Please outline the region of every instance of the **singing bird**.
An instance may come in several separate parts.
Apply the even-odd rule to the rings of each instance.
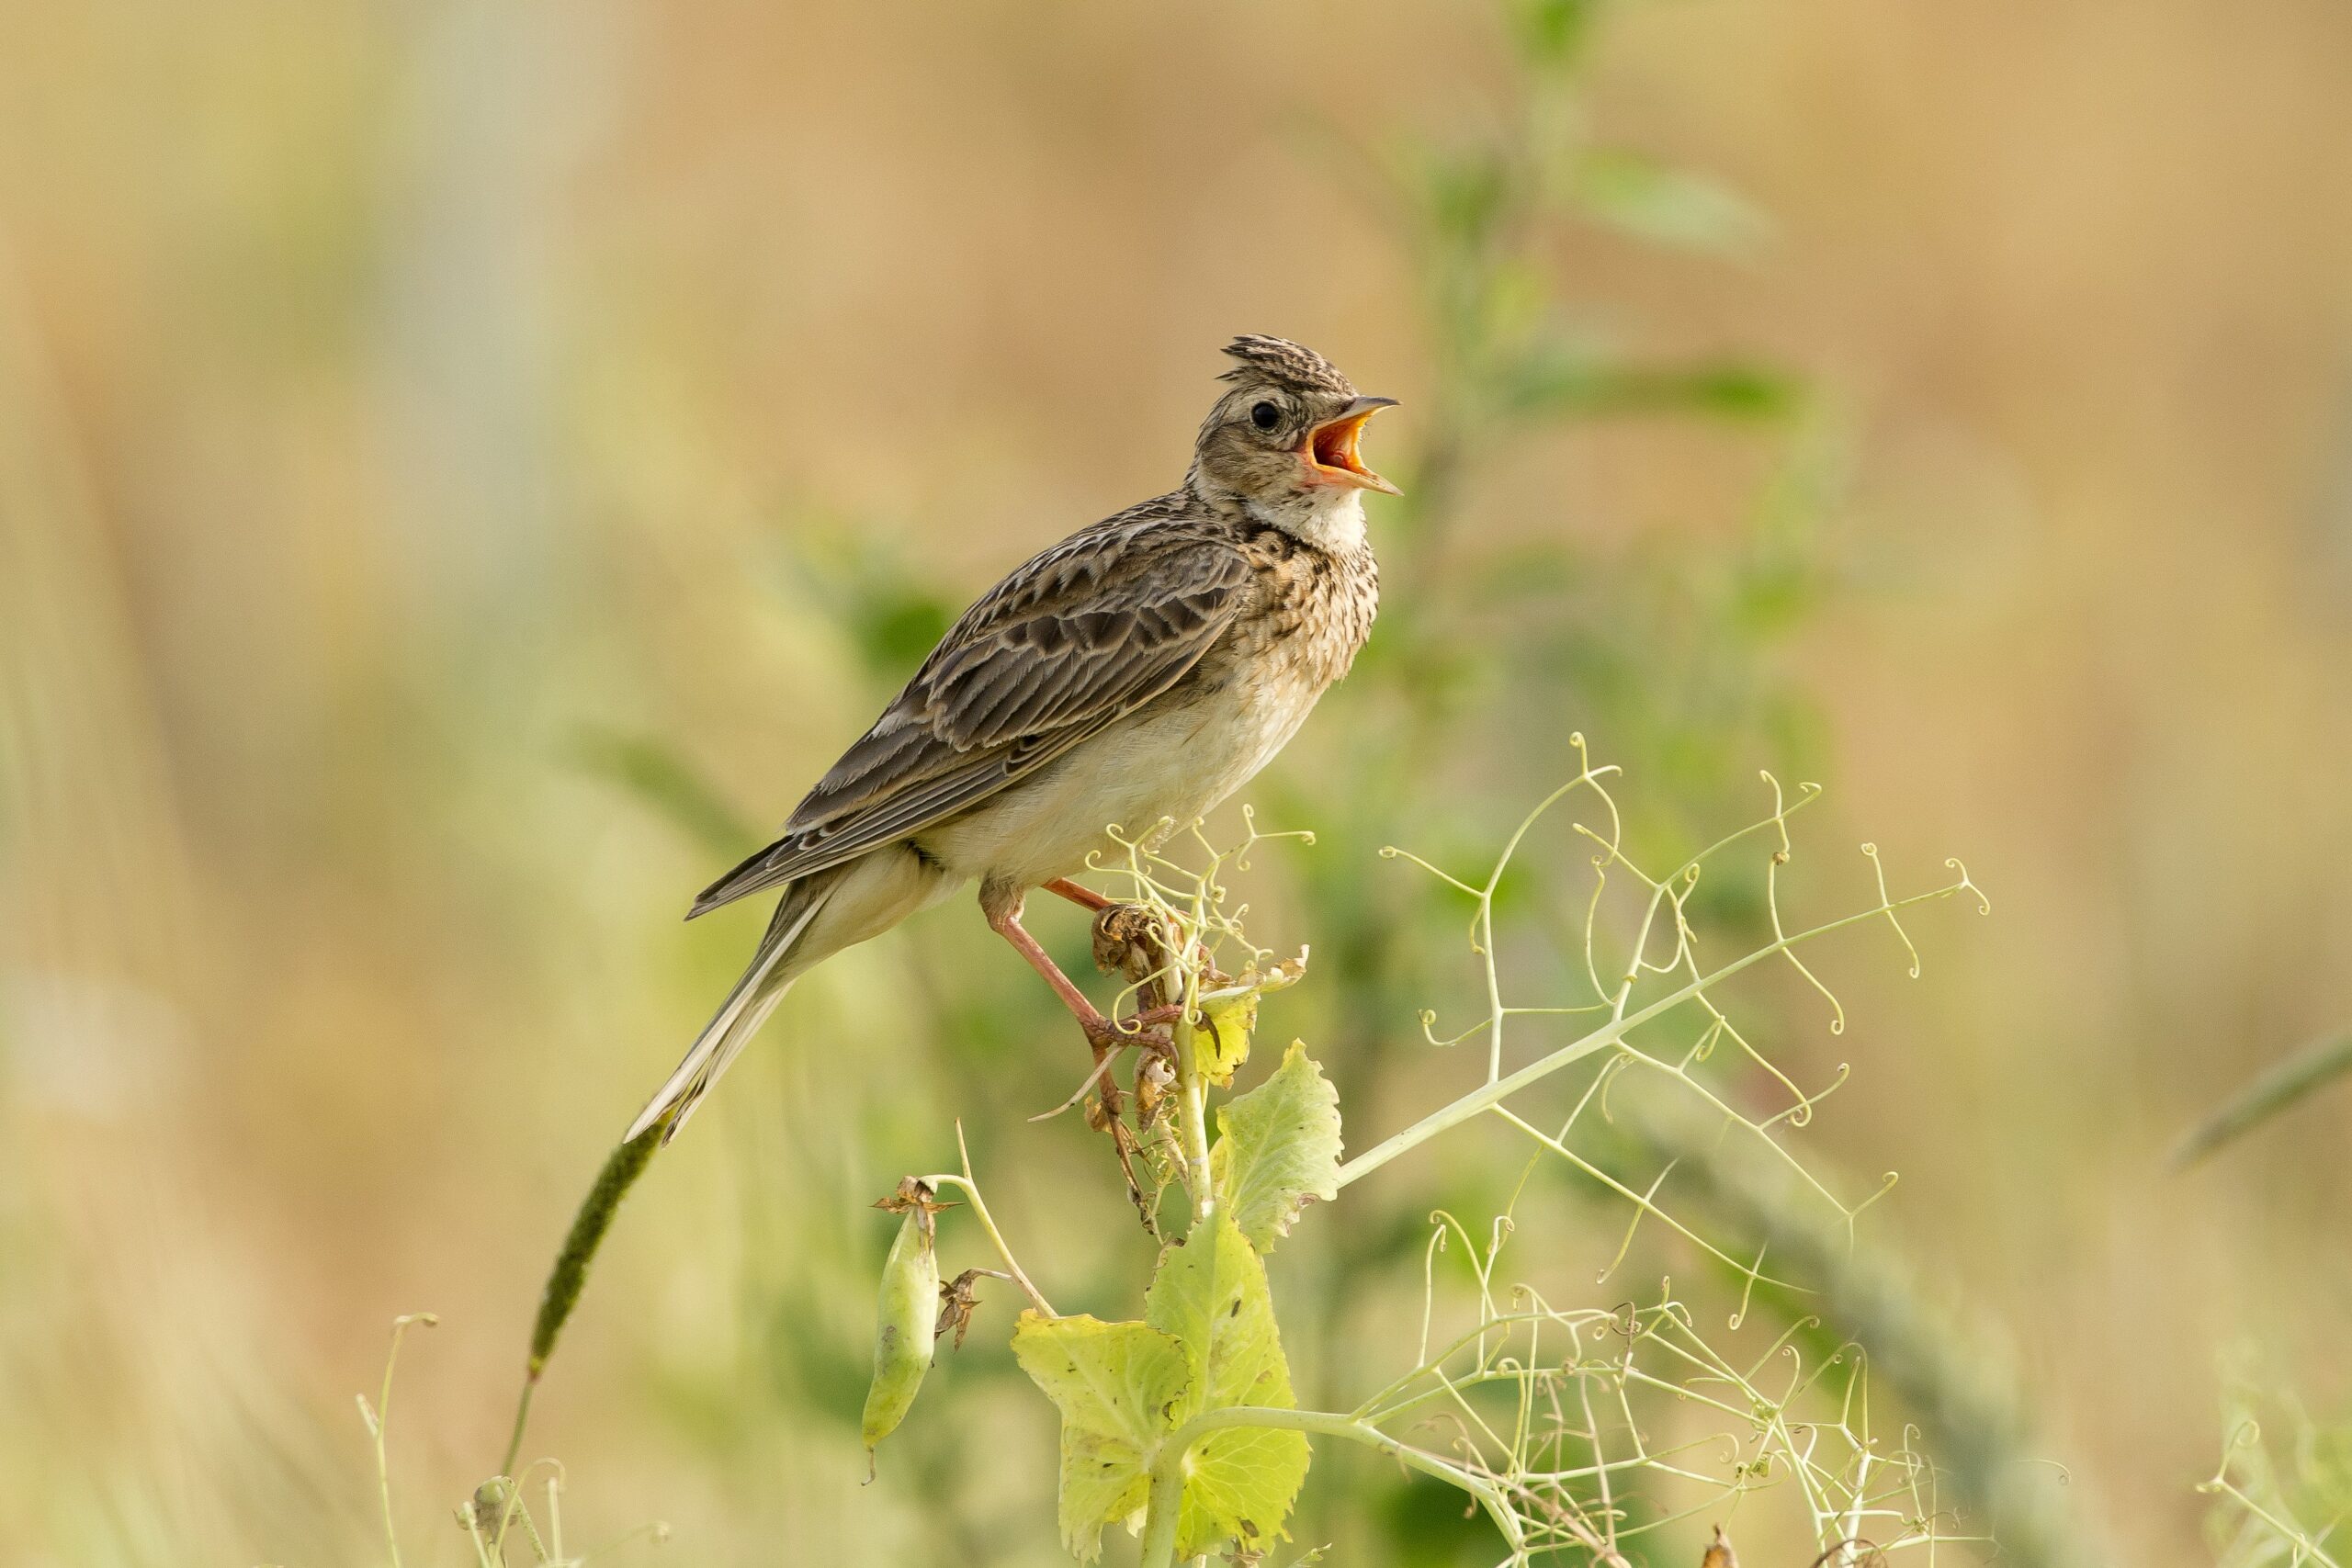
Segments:
[[[1111,843],[1105,829],[1190,821],[1229,795],[1275,756],[1366,641],[1376,610],[1377,573],[1362,505],[1363,491],[1397,491],[1357,457],[1362,427],[1393,399],[1363,396],[1324,357],[1284,339],[1247,334],[1224,350],[1238,362],[1199,432],[1182,486],[1080,530],[1023,564],[965,612],[878,719],[801,801],[776,840],[704,891],[687,918],[769,889],[783,893],[748,969],[629,1131],[632,1139],[659,1125],[673,1137],[797,977],[832,953],[877,935],[976,879],[985,919],[1050,984],[1099,1050],[1113,1043],[1110,1025],[1021,925],[1025,895],[1042,887],[1099,910],[1107,900],[1068,880]]]

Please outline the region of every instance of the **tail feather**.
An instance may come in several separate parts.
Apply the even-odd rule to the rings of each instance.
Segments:
[[[672,1074],[633,1122],[624,1141],[630,1141],[661,1124],[664,1145],[677,1134],[703,1098],[769,1016],[797,976],[773,976],[829,898],[837,880],[827,876],[815,887],[805,882],[786,892],[752,963]]]

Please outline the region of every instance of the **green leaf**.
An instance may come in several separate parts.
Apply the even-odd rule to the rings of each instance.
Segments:
[[[1211,1156],[1219,1203],[1252,1247],[1262,1256],[1287,1233],[1308,1200],[1334,1200],[1342,1144],[1337,1092],[1299,1043],[1293,1042],[1277,1070],[1256,1088],[1221,1106],[1216,1112],[1220,1136]]]
[[[1588,217],[1633,235],[1693,250],[1734,253],[1751,248],[1765,237],[1769,227],[1757,209],[1723,186],[1698,175],[1656,162],[1641,154],[1623,150],[1596,150],[1578,162],[1569,178],[1568,196]]]
[[[1233,1540],[1246,1552],[1261,1552],[1287,1536],[1284,1523],[1311,1462],[1306,1436],[1295,1430],[1262,1427],[1226,1427],[1214,1432],[1195,1445],[1186,1461],[1186,1479],[1180,1511],[1178,1554],[1204,1555]]]
[[[1516,17],[1522,53],[1533,63],[1555,67],[1571,65],[1579,58],[1591,33],[1599,6],[1598,0],[1522,0]]]
[[[1147,1500],[1148,1466],[1192,1391],[1193,1361],[1183,1343],[1144,1322],[1104,1323],[1090,1316],[1046,1318],[1024,1311],[1013,1335],[1013,1349],[1020,1365],[1059,1410],[1062,1416],[1058,1521],[1065,1547],[1083,1562],[1099,1559],[1102,1527],[1136,1513]]]
[[[1434,151],[1425,159],[1422,184],[1424,211],[1431,228],[1445,241],[1465,251],[1484,245],[1500,225],[1509,206],[1511,186],[1510,171],[1500,157],[1489,149],[1475,148],[1457,151]]]
[[[1165,1251],[1147,1300],[1147,1322],[1182,1344],[1194,1374],[1174,1415],[1180,1424],[1203,1411],[1241,1405],[1295,1408],[1295,1399],[1281,1345],[1262,1263],[1229,1214],[1220,1212],[1208,1226]],[[1282,1527],[1306,1473],[1310,1452],[1304,1434],[1286,1429],[1236,1427],[1213,1431],[1187,1454],[1176,1554],[1181,1559],[1201,1556],[1232,1539],[1255,1551],[1284,1536]]]
[[[1638,365],[1617,360],[1590,344],[1553,342],[1532,347],[1501,373],[1498,390],[1504,407],[1523,418],[1592,418],[1686,413],[1736,420],[1783,418],[1799,405],[1802,389],[1786,375],[1768,367],[1731,359],[1703,359],[1678,365]]]
[[[2352,1032],[2317,1040],[2265,1070],[2186,1135],[2171,1156],[2175,1169],[2189,1166],[2251,1129],[2278,1114],[2320,1088],[2352,1070]]]
[[[1176,1428],[1203,1412],[1237,1406],[1294,1408],[1295,1402],[1261,1261],[1232,1218],[1221,1213],[1182,1243],[1163,1250],[1142,1323],[1104,1323],[1091,1317],[1049,1319],[1026,1312],[1016,1328],[1012,1344],[1018,1361],[1062,1414],[1059,1524],[1066,1547],[1084,1562],[1099,1559],[1102,1527],[1132,1517],[1147,1501],[1151,1466]],[[1261,1551],[1279,1540],[1311,1458],[1304,1433],[1277,1427],[1234,1427],[1211,1431],[1186,1452],[1178,1523],[1178,1556],[1193,1559],[1235,1540],[1247,1551]],[[1320,1084],[1320,1077],[1295,1049],[1283,1069]],[[1267,1100],[1302,1093],[1295,1085]]]

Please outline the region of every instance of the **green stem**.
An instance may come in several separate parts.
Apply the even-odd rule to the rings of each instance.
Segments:
[[[526,1375],[519,1394],[510,1434],[510,1439],[499,1472],[501,1475],[513,1477],[522,1445],[533,1396],[543,1369],[536,1359],[526,1370]]]
[[[401,1341],[409,1326],[419,1322],[429,1327],[437,1325],[438,1318],[431,1313],[403,1314],[395,1319],[377,1407],[370,1415],[378,1475],[381,1516],[390,1568],[402,1568],[392,1507],[386,1439],[394,1372]]]
[[[992,1218],[972,1174],[971,1162],[960,1121],[956,1124],[963,1167],[963,1175],[937,1174],[920,1179],[933,1190],[952,1186],[964,1192],[970,1201],[974,1214],[996,1247],[1009,1272],[1039,1313],[1049,1319],[1059,1316],[1022,1268]]]
[[[1185,1167],[1185,1183],[1193,1201],[1194,1224],[1207,1221],[1214,1213],[1216,1200],[1207,1138],[1206,1081],[1199,1053],[1199,1034],[1193,1021],[1199,1006],[1199,976],[1197,967],[1186,964],[1180,1012],[1170,1030],[1177,1057],[1179,1128]],[[1173,944],[1187,940],[1182,927],[1170,932],[1170,951],[1182,952],[1187,949]],[[1202,923],[1196,916],[1194,929]]]
[[[1147,1503],[1147,1520],[1139,1557],[1140,1568],[1171,1568],[1175,1559],[1183,1482],[1182,1459],[1184,1450],[1180,1435],[1163,1446],[1160,1459],[1151,1468]]]
[[[1525,1088],[1595,1053],[1618,1043],[1632,1031],[1684,1004],[1756,964],[1786,952],[1801,942],[1848,927],[1884,918],[1890,911],[1951,896],[1971,885],[1966,880],[1819,925],[1781,938],[1681,987],[1632,1014],[1615,1020],[1510,1075],[1487,1082],[1345,1163],[1338,1172],[1338,1184],[1343,1188],[1438,1134],[1487,1111]]]

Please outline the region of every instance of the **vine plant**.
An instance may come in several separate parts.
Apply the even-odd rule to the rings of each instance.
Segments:
[[[2347,1554],[2335,1539],[2352,1505],[2352,1428],[2319,1424],[2285,1395],[2261,1393],[2241,1375],[2232,1377],[2224,1404],[2228,1430],[2217,1469],[2197,1488],[2215,1500],[2206,1530],[2219,1568],[2345,1568]],[[2264,1420],[2282,1416],[2288,1440],[2275,1444],[2265,1437]]]
[[[1647,1074],[1756,1146],[1846,1227],[1894,1180],[1850,1202],[1809,1171],[1785,1141],[1847,1075],[1808,1093],[1734,1023],[1725,987],[1745,972],[1777,959],[1823,996],[1838,1033],[1844,1011],[1797,950],[1833,933],[1883,921],[1919,970],[1902,912],[1977,889],[1956,860],[1940,886],[1896,897],[1868,843],[1877,898],[1853,912],[1795,928],[1783,919],[1781,882],[1795,849],[1789,820],[1820,794],[1805,784],[1792,801],[1767,773],[1771,811],[1655,875],[1632,858],[1611,782],[1573,736],[1580,772],[1527,814],[1477,881],[1392,849],[1465,900],[1483,1013],[1449,1038],[1423,1013],[1423,1035],[1440,1048],[1483,1040],[1486,1068],[1474,1087],[1361,1153],[1345,1156],[1338,1092],[1301,1042],[1252,1088],[1235,1093],[1265,997],[1303,978],[1307,953],[1282,961],[1250,941],[1221,877],[1272,834],[1219,852],[1193,823],[1124,840],[1124,863],[1106,868],[1125,897],[1097,922],[1097,962],[1127,976],[1118,1011],[1170,1026],[1165,1050],[1140,1028],[1126,1084],[1109,1056],[1070,1100],[1115,1141],[1122,1173],[1161,1247],[1138,1319],[1060,1314],[1022,1264],[989,1207],[958,1125],[959,1168],[905,1179],[879,1205],[905,1216],[885,1268],[864,1437],[873,1450],[910,1414],[938,1337],[969,1332],[980,1279],[1010,1280],[1027,1302],[1011,1335],[1015,1359],[1060,1414],[1058,1522],[1064,1546],[1091,1563],[1114,1523],[1138,1533],[1142,1568],[1226,1557],[1255,1564],[1283,1539],[1317,1438],[1359,1445],[1459,1491],[1495,1528],[1510,1568],[1544,1559],[1630,1568],[1644,1539],[1769,1487],[1794,1494],[1819,1549],[1815,1568],[1852,1568],[1963,1540],[1907,1427],[1892,1441],[1873,1432],[1867,1367],[1853,1346],[1807,1358],[1811,1319],[1741,1353],[1712,1340],[1669,1285],[1608,1305],[1556,1303],[1504,1270],[1513,1214],[1496,1214],[1480,1233],[1442,1209],[1430,1215],[1421,1319],[1412,1359],[1342,1409],[1299,1407],[1263,1261],[1308,1212],[1431,1140],[1488,1118],[1628,1205],[1632,1215],[1603,1283],[1649,1220],[1749,1288],[1804,1289],[1768,1273],[1766,1256],[1677,1219],[1667,1198],[1673,1163],[1637,1183],[1580,1147],[1623,1075]],[[458,1513],[481,1568],[495,1568],[521,1540],[544,1568],[567,1568],[553,1462],[537,1511],[517,1468],[530,1401],[618,1207],[659,1145],[659,1127],[613,1150],[548,1276],[505,1460]],[[1511,999],[1498,954],[1497,895],[1540,819],[1574,799],[1591,809],[1570,826],[1590,847],[1591,887],[1573,944],[1588,995],[1538,1006]],[[1690,899],[1709,868],[1739,850],[1762,854],[1770,941],[1723,962],[1704,961]],[[943,1280],[937,1254],[943,1210],[963,1207],[1002,1264]],[[1515,1021],[1540,1016],[1589,1019],[1582,1035],[1511,1068]],[[2293,1542],[2298,1562],[2332,1562],[2313,1539],[2254,1497],[2226,1466],[2211,1484]],[[382,1439],[392,1381],[390,1361],[378,1404],[359,1402],[376,1452],[389,1557],[400,1563]],[[1537,1121],[1526,1091],[1581,1066],[1584,1079],[1556,1126]],[[1751,1117],[1724,1079],[1743,1068],[1774,1085],[1781,1109]],[[1164,1236],[1158,1218],[1169,1192],[1182,1193],[1181,1235]],[[1447,1290],[1442,1260],[1459,1256],[1465,1289]],[[1706,1568],[1734,1562],[1720,1528]]]
[[[1264,1262],[1308,1210],[1435,1138],[1487,1118],[1614,1193],[1633,1209],[1619,1262],[1645,1218],[1662,1224],[1749,1285],[1768,1281],[1767,1261],[1676,1220],[1663,1197],[1671,1168],[1639,1187],[1577,1150],[1578,1126],[1606,1113],[1611,1081],[1623,1073],[1656,1074],[1721,1118],[1725,1135],[1756,1139],[1847,1224],[1885,1187],[1850,1203],[1812,1176],[1782,1140],[1844,1077],[1808,1095],[1737,1029],[1723,992],[1736,975],[1779,960],[1823,992],[1838,1032],[1844,1015],[1797,949],[1837,931],[1883,921],[1918,963],[1900,919],[1905,908],[1976,890],[1956,861],[1951,880],[1921,893],[1894,897],[1868,844],[1879,897],[1868,908],[1798,929],[1783,923],[1780,896],[1792,815],[1819,794],[1807,785],[1791,801],[1770,779],[1771,812],[1657,875],[1641,869],[1623,842],[1608,767],[1592,767],[1577,737],[1581,772],[1527,815],[1483,878],[1470,881],[1395,849],[1470,902],[1470,943],[1487,1001],[1482,1018],[1448,1040],[1422,1019],[1431,1043],[1485,1043],[1485,1074],[1474,1088],[1351,1158],[1344,1156],[1339,1094],[1301,1043],[1251,1089],[1230,1094],[1264,995],[1301,977],[1306,954],[1280,964],[1249,941],[1220,878],[1266,836],[1224,852],[1173,823],[1125,845],[1116,916],[1154,933],[1148,962],[1098,934],[1098,958],[1125,958],[1125,1009],[1172,1021],[1168,1050],[1137,1049],[1127,1089],[1100,1070],[1084,1089],[1151,1224],[1163,1190],[1182,1190],[1182,1233],[1163,1244],[1137,1319],[1113,1321],[1055,1311],[991,1217],[971,1167],[907,1179],[888,1205],[907,1214],[885,1277],[869,1441],[880,1441],[911,1404],[930,1355],[896,1324],[911,1279],[942,1298],[934,1333],[967,1328],[975,1278],[992,1271],[1016,1281],[1028,1302],[1011,1335],[1015,1358],[1060,1414],[1058,1524],[1065,1547],[1091,1562],[1114,1523],[1137,1531],[1143,1568],[1226,1555],[1254,1563],[1280,1540],[1317,1438],[1362,1445],[1462,1492],[1495,1529],[1510,1565],[1544,1558],[1623,1565],[1634,1540],[1770,1484],[1797,1492],[1827,1563],[1853,1564],[1959,1540],[1936,1500],[1934,1467],[1907,1444],[1872,1436],[1866,1370],[1852,1353],[1807,1364],[1789,1334],[1743,1359],[1713,1347],[1667,1285],[1643,1304],[1562,1306],[1503,1273],[1508,1213],[1478,1234],[1448,1213],[1433,1215],[1422,1326],[1414,1360],[1341,1410],[1298,1407]],[[1593,809],[1573,828],[1592,848],[1593,886],[1578,945],[1590,996],[1538,1007],[1511,1000],[1496,954],[1496,893],[1539,818],[1573,798]],[[1711,966],[1687,904],[1711,863],[1741,848],[1764,853],[1773,941]],[[935,1192],[957,1192],[1004,1266],[937,1286]],[[1708,1076],[1718,1055],[1763,1069],[1786,1102],[1775,1114],[1750,1118]],[[1589,1031],[1513,1069],[1507,1048],[1516,1019],[1589,1015]],[[1563,1122],[1542,1124],[1522,1097],[1538,1083],[1595,1062]],[[1468,1261],[1466,1305],[1442,1309],[1441,1258],[1458,1252]],[[1638,912],[1619,919],[1609,889],[1631,885]]]

